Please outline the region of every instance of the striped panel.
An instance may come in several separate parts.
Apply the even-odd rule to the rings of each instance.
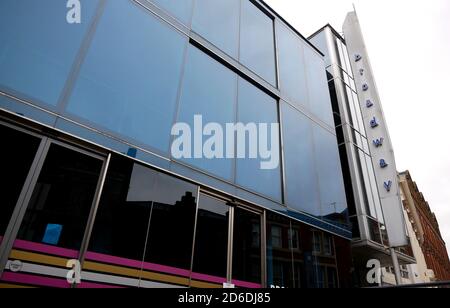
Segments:
[[[6,282],[5,285],[17,288],[22,287],[34,287],[71,288],[71,285],[67,281],[66,276],[69,270],[66,266],[68,260],[78,258],[78,251],[43,244],[20,240],[15,240],[5,271],[0,280]],[[10,271],[10,266],[12,261],[22,261],[21,265],[20,272],[14,272]]]
[[[142,287],[151,288],[188,287],[191,279],[191,287],[198,288],[222,288],[225,278],[218,277],[197,273],[191,273],[187,270],[161,265],[116,257],[92,252],[88,252],[83,267],[82,276],[82,283],[76,286],[82,288]],[[66,267],[67,261],[78,257],[78,251],[41,244],[17,240],[12,251],[4,274],[0,279],[6,282],[3,286],[16,287],[28,287],[32,286],[66,288],[71,287],[66,278],[69,269]],[[232,281],[237,287],[250,288],[260,288],[262,285],[239,281]],[[23,263],[19,274],[9,271],[11,262],[17,260]]]

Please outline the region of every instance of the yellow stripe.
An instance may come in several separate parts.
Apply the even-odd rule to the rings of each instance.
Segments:
[[[130,277],[147,279],[149,280],[167,283],[183,285],[188,286],[189,281],[188,278],[185,278],[155,273],[144,271],[142,272],[138,269],[134,269],[126,268],[118,266],[104,264],[87,261],[84,264],[83,270],[91,270],[104,273],[113,274]]]
[[[222,288],[222,286],[217,284],[209,283],[200,281],[192,280],[191,283],[191,287],[196,288],[206,289],[213,288]]]
[[[0,289],[14,289],[19,288],[17,289],[26,288],[35,288],[30,286],[15,285],[11,284],[1,283],[0,285]]]
[[[27,261],[30,262],[43,264],[56,266],[59,267],[66,267],[68,259],[50,256],[39,254],[28,252],[16,250],[12,250],[11,254],[10,255],[10,259],[15,260]]]

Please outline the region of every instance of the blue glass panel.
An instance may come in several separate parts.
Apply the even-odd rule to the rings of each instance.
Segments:
[[[68,24],[66,17],[69,11],[66,7],[66,1],[56,0],[35,1],[23,0],[1,0],[0,8],[0,86],[3,90],[11,92],[21,97],[39,101],[49,105],[56,106],[84,36],[89,26],[97,6],[98,0],[83,1],[81,8],[81,24]]]
[[[277,23],[277,37],[279,56],[280,87],[283,94],[293,103],[308,108],[308,103],[304,57],[304,48],[303,43],[300,38],[295,35],[292,31],[281,24]]]
[[[272,152],[276,151],[279,159],[280,148],[279,150],[279,142],[275,143],[270,142],[271,138],[270,128],[272,123],[278,123],[277,101],[246,81],[240,78],[239,81],[238,116],[238,122],[245,124],[253,123],[257,125],[261,123],[268,124],[267,132],[269,148]],[[261,158],[251,159],[249,155],[249,148],[250,144],[248,136],[245,144],[247,154],[245,159],[237,159],[236,178],[237,184],[270,197],[281,202],[281,176],[279,164],[275,169],[265,170],[261,170]]]
[[[112,131],[150,147],[167,153],[169,149],[171,127],[173,123],[184,51],[187,39],[158,20],[128,0],[116,0],[108,2],[90,49],[85,60],[68,106],[68,111]]]
[[[186,25],[189,25],[192,13],[193,0],[152,0],[155,4],[164,10],[172,14],[176,18]]]
[[[197,0],[195,5],[194,14],[192,25],[193,30],[232,57],[236,59],[238,58],[239,41],[239,24],[240,0]]]
[[[342,223],[347,223],[347,210],[346,197],[344,187],[342,171],[336,138],[334,135],[315,124],[313,128],[316,161],[319,183],[322,215],[325,219]]]
[[[190,126],[193,140],[194,136],[194,116],[201,115],[202,117],[203,126],[209,123],[219,123],[225,132],[226,123],[235,123],[235,108],[237,81],[237,76],[233,72],[198,49],[194,46],[190,46],[188,52],[186,68],[182,90],[178,122],[186,123]],[[233,160],[216,158],[211,159],[201,158],[186,159],[184,161],[194,166],[227,180],[232,180]],[[192,157],[194,157],[194,142],[192,142]],[[203,141],[206,141],[206,136]]]
[[[240,61],[250,69],[267,81],[273,85],[276,85],[274,34],[274,25],[273,20],[269,17],[253,4],[249,1],[243,1],[242,6],[241,20],[240,49]]]
[[[320,207],[318,181],[316,173],[316,168],[313,149],[312,128],[312,121],[286,103],[282,102],[281,106],[284,144],[285,171],[286,181],[286,203],[293,208],[316,216],[320,216]]]
[[[321,56],[311,48],[305,48],[305,59],[307,72],[307,76],[309,99],[311,111],[321,120],[332,127],[335,127],[332,108],[324,61]]]

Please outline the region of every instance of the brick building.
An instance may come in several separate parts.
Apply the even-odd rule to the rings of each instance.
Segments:
[[[429,205],[415,183],[412,179],[409,171],[400,173],[400,182],[403,190],[406,194],[404,202],[411,222],[413,223],[415,233],[422,249],[426,262],[428,268],[433,270],[435,280],[439,281],[450,280],[450,263],[445,243],[440,232],[439,225],[435,215],[431,210]]]

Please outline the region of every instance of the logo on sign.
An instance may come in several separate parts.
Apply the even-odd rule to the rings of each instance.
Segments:
[[[390,192],[392,187],[392,183],[393,185],[392,181],[389,180],[388,182],[384,182],[384,187],[388,193],[389,192]]]
[[[379,126],[379,125],[375,117],[370,121],[370,126],[373,128],[375,128]]]
[[[384,138],[379,138],[381,139],[377,139],[373,140],[373,143],[377,148],[382,146],[384,141]]]

